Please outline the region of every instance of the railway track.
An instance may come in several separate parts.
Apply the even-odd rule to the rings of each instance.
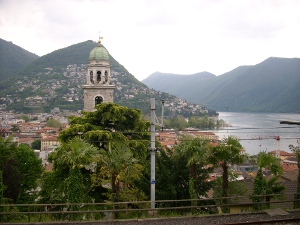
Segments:
[[[242,225],[247,224],[258,225],[262,224],[267,225],[271,224],[284,225],[284,224],[293,225],[300,224],[300,218],[288,218],[284,219],[278,219],[272,220],[254,221],[241,222],[225,223],[218,223],[214,225]]]

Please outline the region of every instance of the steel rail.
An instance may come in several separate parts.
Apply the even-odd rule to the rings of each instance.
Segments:
[[[269,220],[253,221],[240,222],[224,223],[218,223],[214,225],[236,225],[253,224],[257,225],[262,224],[271,224],[284,223],[288,223],[293,222],[300,221],[300,217],[298,218],[291,218],[279,219]]]

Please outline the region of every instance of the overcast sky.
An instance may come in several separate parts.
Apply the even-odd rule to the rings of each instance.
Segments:
[[[113,57],[138,79],[142,80],[155,71],[180,74],[193,74],[198,72],[207,71],[219,76],[241,65],[255,65],[270,57],[300,58],[300,0],[0,0],[0,37],[40,56],[47,54],[59,49],[88,40],[98,41],[99,34],[104,37],[102,42]]]

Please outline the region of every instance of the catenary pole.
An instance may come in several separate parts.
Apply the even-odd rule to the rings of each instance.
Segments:
[[[151,98],[150,100],[151,104],[151,125],[150,129],[151,133],[151,145],[150,149],[151,153],[151,182],[151,209],[155,209],[155,156],[156,152],[155,145],[155,117],[156,119],[155,110],[155,98]]]
[[[151,175],[150,179],[151,187],[151,209],[155,209],[155,181],[156,183],[155,176],[155,158],[156,154],[155,139],[155,125],[157,125],[161,127],[163,132],[163,127],[164,127],[163,123],[164,109],[164,100],[161,101],[162,105],[162,116],[161,123],[159,123],[155,113],[155,98],[151,98],[150,100],[151,106],[151,125],[150,129],[151,135],[151,144],[150,148],[151,156]]]

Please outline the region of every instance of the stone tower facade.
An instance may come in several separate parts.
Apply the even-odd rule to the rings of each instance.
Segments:
[[[98,46],[93,49],[90,53],[89,58],[89,62],[87,71],[86,82],[82,87],[84,92],[84,111],[96,111],[95,106],[102,103],[113,102],[114,98],[114,92],[115,86],[112,84],[110,74],[110,67],[109,54],[105,47],[101,43],[101,39],[99,37]]]

